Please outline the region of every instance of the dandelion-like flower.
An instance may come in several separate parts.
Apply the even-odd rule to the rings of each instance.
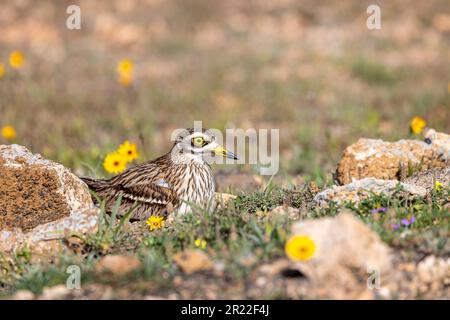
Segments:
[[[6,71],[4,64],[0,63],[0,78],[1,78],[5,75]]]
[[[441,192],[441,191],[443,187],[443,183],[439,181],[436,181],[435,183],[434,190],[437,192]]]
[[[127,139],[125,142],[120,145],[117,152],[122,155],[124,159],[128,162],[130,162],[138,158],[140,156],[139,155],[136,144],[130,143]]]
[[[420,134],[427,124],[425,120],[421,117],[417,116],[413,118],[410,123],[410,129],[412,133],[416,134]]]
[[[134,66],[133,62],[131,60],[127,59],[122,59],[124,60],[119,61],[117,68],[117,72],[120,74],[130,74],[133,72]]]
[[[196,239],[194,242],[195,246],[202,249],[205,249],[207,244],[206,240],[200,239]]]
[[[307,236],[303,236],[297,235],[290,238],[287,242],[285,246],[285,252],[289,258],[295,261],[306,261],[312,258],[316,250],[316,246],[313,240]]]
[[[11,140],[15,139],[16,135],[16,132],[14,127],[10,125],[7,125],[2,128],[1,133],[2,137],[7,140]]]
[[[23,67],[25,60],[25,58],[22,52],[18,51],[14,51],[10,53],[9,58],[9,62],[12,68],[19,69]]]
[[[164,217],[157,216],[151,215],[146,221],[146,223],[151,231],[163,228],[164,226]]]
[[[109,173],[114,173],[116,174],[121,172],[125,170],[126,168],[126,160],[122,155],[117,152],[112,152],[107,155],[104,160],[103,165],[104,169]]]
[[[125,86],[129,86],[133,81],[133,72],[134,66],[133,62],[128,59],[124,59],[120,61],[119,62],[117,66],[118,80],[121,85]]]

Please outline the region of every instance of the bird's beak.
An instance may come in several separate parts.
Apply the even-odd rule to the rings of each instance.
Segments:
[[[221,156],[232,159],[237,160],[238,160],[238,157],[233,153],[220,146],[217,147],[213,149],[212,150],[215,156]]]

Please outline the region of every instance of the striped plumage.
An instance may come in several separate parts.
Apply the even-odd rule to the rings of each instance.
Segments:
[[[214,181],[210,166],[204,158],[212,153],[237,159],[235,155],[220,147],[215,141],[214,135],[208,130],[195,131],[192,129],[188,129],[179,134],[171,150],[166,154],[156,159],[128,169],[121,173],[109,179],[81,178],[101,199],[105,199],[107,211],[111,212],[118,197],[122,197],[119,213],[124,214],[137,203],[137,207],[134,212],[133,219],[143,220],[152,215],[166,216],[172,212],[183,214],[191,210],[190,203],[204,208],[214,198]]]

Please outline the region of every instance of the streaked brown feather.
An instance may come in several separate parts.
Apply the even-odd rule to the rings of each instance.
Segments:
[[[121,173],[109,179],[80,178],[102,199],[106,199],[106,211],[111,212],[117,199],[122,196],[121,204],[119,210],[119,215],[123,215],[136,204],[138,205],[133,215],[132,220],[142,220],[147,218],[151,215],[167,216],[172,211],[178,209],[184,200],[199,204],[205,204],[214,192],[214,185],[209,165],[196,163],[180,164],[174,164],[171,159],[170,152],[164,156],[128,169]],[[158,185],[159,180],[164,180],[169,184],[169,188]]]

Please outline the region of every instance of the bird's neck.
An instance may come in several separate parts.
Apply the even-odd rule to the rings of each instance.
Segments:
[[[196,154],[180,149],[178,149],[175,145],[164,157],[173,165],[189,165],[204,166],[210,169],[210,165],[206,162],[205,162],[201,154]]]

